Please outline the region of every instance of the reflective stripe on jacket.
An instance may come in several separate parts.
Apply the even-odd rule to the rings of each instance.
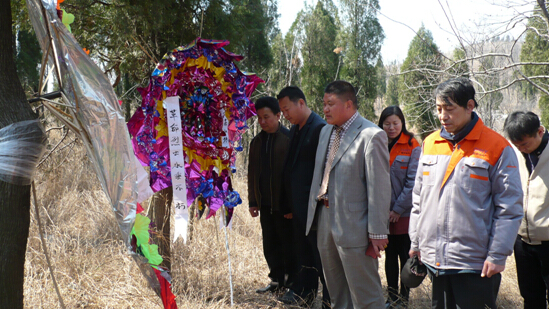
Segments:
[[[422,262],[439,269],[459,269],[482,270],[485,259],[499,265],[504,265],[507,257],[512,253],[514,241],[522,218],[522,192],[517,157],[508,142],[501,135],[486,127],[480,119],[469,134],[455,145],[440,136],[440,130],[432,134],[424,141],[413,192],[413,207],[410,219],[409,232],[413,250],[420,250]]]
[[[419,159],[421,152],[420,146],[416,139],[412,137],[411,144],[410,146],[408,143],[410,136],[403,133],[395,144],[391,149],[390,154],[390,174],[392,191],[391,196],[391,203],[390,210],[394,211],[404,217],[409,217],[412,206],[412,193]]]

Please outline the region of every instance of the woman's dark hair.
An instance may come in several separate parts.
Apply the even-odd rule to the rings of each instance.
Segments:
[[[379,120],[378,125],[382,130],[383,128],[383,122],[390,116],[395,115],[401,120],[402,124],[402,128],[401,133],[403,133],[409,136],[408,144],[411,146],[412,144],[412,139],[414,136],[414,134],[410,132],[406,129],[406,124],[404,115],[402,111],[399,106],[394,105],[388,107],[383,110],[381,114]]]

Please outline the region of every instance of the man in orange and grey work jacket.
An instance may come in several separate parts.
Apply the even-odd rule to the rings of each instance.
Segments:
[[[507,257],[512,254],[513,246],[522,217],[522,192],[517,158],[514,151],[506,139],[484,125],[473,109],[478,105],[474,99],[475,91],[469,79],[459,78],[441,83],[435,91],[436,107],[442,128],[427,137],[424,141],[413,192],[413,205],[409,227],[411,242],[410,256],[418,255],[427,268],[432,277],[432,308],[496,309],[496,299],[501,279],[500,273],[504,270]]]

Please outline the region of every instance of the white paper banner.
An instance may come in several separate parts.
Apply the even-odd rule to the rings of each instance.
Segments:
[[[173,202],[175,209],[175,228],[173,242],[181,235],[186,244],[188,222],[189,218],[188,211],[184,156],[182,138],[181,118],[179,100],[179,96],[173,97],[167,97],[164,101],[164,106],[166,109],[166,113],[169,135],[169,142],[172,186],[173,190]]]

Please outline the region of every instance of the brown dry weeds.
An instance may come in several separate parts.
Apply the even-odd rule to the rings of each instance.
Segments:
[[[45,235],[59,287],[67,308],[162,308],[161,301],[149,287],[121,240],[119,230],[108,202],[80,142],[73,142],[74,136],[69,133],[56,152],[47,158],[40,167],[36,180],[41,218],[46,230]],[[180,241],[175,242],[172,260],[173,291],[176,296],[179,308],[194,308],[207,309],[230,308],[230,293],[228,271],[228,261],[224,231],[219,229],[218,217],[199,221],[195,225],[194,239],[185,245]],[[236,208],[232,229],[228,234],[234,291],[234,308],[290,308],[276,302],[276,295],[258,295],[254,291],[268,283],[266,262],[263,258],[259,220],[250,217],[247,211],[247,196],[244,178],[238,178],[234,183],[243,198],[243,205]],[[26,258],[25,275],[25,308],[59,308],[59,304],[41,246],[35,215],[32,210],[30,232]],[[523,305],[517,287],[514,260],[510,257],[503,279],[498,301],[499,308],[518,308]],[[410,308],[429,308],[430,282],[427,278],[421,287],[412,290]],[[50,144],[55,145],[63,134],[59,129],[50,132]],[[379,263],[384,290],[386,286],[383,268],[384,258]],[[320,299],[316,300],[314,307],[320,308]]]

